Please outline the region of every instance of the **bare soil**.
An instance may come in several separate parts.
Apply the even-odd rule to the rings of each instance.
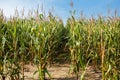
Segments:
[[[58,65],[56,64],[50,67],[48,67],[48,70],[52,77],[52,80],[76,80],[76,76],[73,74],[69,74],[69,70],[70,66],[67,64],[62,65],[64,64],[60,65],[59,63]],[[34,73],[37,69],[37,67],[35,66],[29,65],[25,65],[25,73],[24,71],[25,75],[24,73],[25,77],[25,80],[39,80],[39,78],[38,73],[34,74]],[[95,71],[93,67],[92,66],[88,66],[87,69],[86,73],[85,74],[85,80],[101,80],[102,79],[101,76],[101,72],[99,71]],[[49,80],[49,78],[47,74],[45,75],[47,80]],[[81,70],[80,73],[81,75]]]

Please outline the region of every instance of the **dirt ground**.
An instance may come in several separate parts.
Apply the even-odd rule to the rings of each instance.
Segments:
[[[69,74],[69,65],[67,64],[63,64],[65,65],[54,65],[48,68],[48,70],[52,77],[52,80],[76,80],[76,79],[75,75],[71,74]],[[33,75],[36,70],[37,70],[36,66],[29,65],[25,65],[25,75],[24,73],[25,77],[25,80],[39,80],[38,75],[38,73],[37,73],[34,75]],[[93,68],[94,67],[90,66],[87,68],[87,72],[85,74],[85,80],[101,80],[101,72],[99,71],[96,72]],[[49,80],[48,75],[46,75],[46,79]]]

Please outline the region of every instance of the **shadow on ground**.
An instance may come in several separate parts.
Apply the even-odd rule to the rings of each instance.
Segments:
[[[52,80],[78,80],[74,77],[69,77],[71,78],[55,78],[51,79]],[[46,80],[50,80],[50,79],[44,79]]]

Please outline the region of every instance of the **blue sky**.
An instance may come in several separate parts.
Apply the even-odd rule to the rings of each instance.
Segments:
[[[70,10],[75,10],[76,12],[75,16],[77,17],[75,18],[79,18],[80,16],[81,10],[86,18],[90,18],[92,16],[96,17],[98,15],[108,16],[108,9],[109,11],[110,9],[110,13],[109,15],[113,15],[115,10],[117,10],[117,15],[120,16],[120,0],[4,0],[0,0],[0,8],[2,8],[4,12],[4,15],[8,17],[11,15],[13,15],[16,8],[17,8],[20,13],[24,7],[26,15],[27,15],[27,14],[30,9],[32,10],[37,9],[38,5],[38,3],[40,8],[43,4],[43,9],[47,16],[47,14],[50,10],[55,16],[59,16],[61,18],[65,21],[69,16],[70,18]],[[72,9],[70,6],[70,2],[73,1],[74,5]],[[41,11],[41,8],[38,9]]]

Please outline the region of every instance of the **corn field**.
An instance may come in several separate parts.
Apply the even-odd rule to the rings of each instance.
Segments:
[[[76,79],[79,80],[84,80],[84,76],[86,72],[86,68],[90,65],[94,66],[95,69],[99,69],[101,72],[102,76],[102,80],[119,80],[120,78],[120,17],[109,17],[109,16],[105,18],[101,16],[98,17],[98,19],[93,18],[89,19],[82,18],[78,19],[71,15],[71,16],[67,21],[65,26],[62,21],[62,20],[56,17],[55,17],[50,13],[47,17],[42,14],[37,13],[37,10],[35,17],[31,16],[28,18],[21,18],[18,16],[11,17],[11,18],[7,20],[1,9],[0,14],[0,79],[2,80],[6,80],[7,77],[10,80],[25,80],[24,75],[24,68],[25,64],[30,63],[32,63],[37,66],[37,70],[33,75],[37,73],[39,73],[39,80],[45,80],[45,73],[49,74],[48,75],[51,80],[52,78],[47,69],[48,65],[52,65],[52,63],[55,57],[59,54],[65,51],[66,51],[67,54],[65,54],[70,61],[69,61],[71,66],[70,68],[70,72],[74,73],[76,75]],[[80,70],[82,70],[82,72],[80,75]]]

